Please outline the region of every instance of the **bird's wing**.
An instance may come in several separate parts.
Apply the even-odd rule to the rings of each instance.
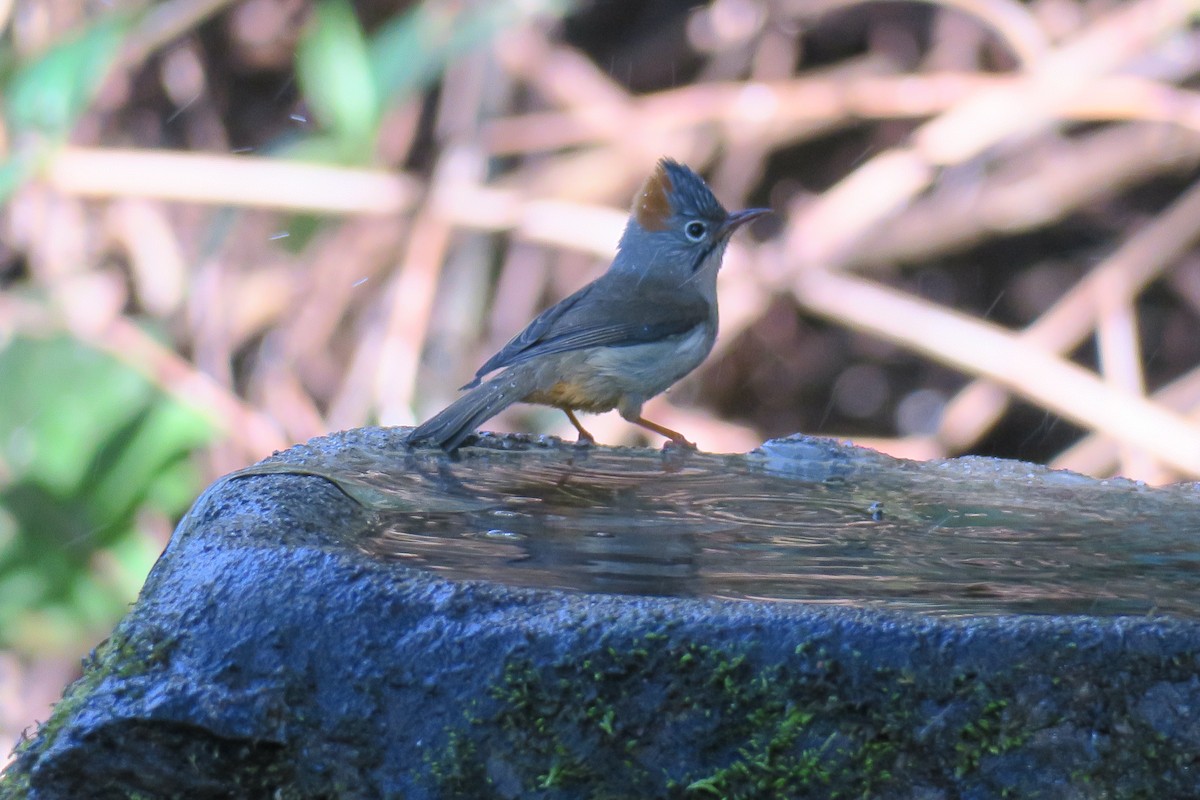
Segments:
[[[654,342],[672,336],[686,333],[709,319],[710,305],[699,293],[676,287],[643,286],[631,297],[614,297],[600,281],[585,287],[542,313],[480,368],[469,387],[477,384],[482,377],[498,369],[520,363],[539,356],[599,346],[621,347]]]
[[[482,377],[496,370],[520,360],[525,360],[521,356],[537,346],[558,320],[592,290],[597,283],[593,282],[583,287],[541,313],[478,369],[472,381],[461,388],[466,389],[477,385]]]

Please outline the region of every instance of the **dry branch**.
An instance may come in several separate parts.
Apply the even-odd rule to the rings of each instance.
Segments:
[[[1184,26],[1200,6],[1200,2],[1171,2],[1167,0],[1143,0],[1122,4],[1040,60],[1031,71],[1004,86],[978,92],[921,127],[913,136],[911,146],[885,151],[865,163],[822,196],[791,231],[787,247],[797,268],[842,266],[866,233],[881,222],[899,212],[932,182],[941,168],[966,162],[1002,142],[1032,135],[1061,117],[1063,108],[1095,81],[1143,53],[1165,35]]]
[[[1018,336],[1031,349],[1047,353],[1065,353],[1077,346],[1094,328],[1104,302],[1130,302],[1144,286],[1185,253],[1200,237],[1200,184],[1196,184],[1158,217],[1124,243],[1118,250],[1096,267]],[[964,388],[946,407],[937,437],[952,451],[960,451],[971,444],[996,421],[1007,403],[1006,395],[996,385],[976,381]]]
[[[419,183],[402,174],[371,170],[325,166],[250,155],[239,156],[181,152],[66,147],[57,152],[44,171],[45,182],[60,192],[89,197],[142,197],[183,202],[256,207],[333,214],[397,215],[410,211],[418,197]]]
[[[1151,401],[1111,387],[1084,369],[1022,342],[1018,337],[997,327],[868,281],[827,270],[800,270],[793,286],[796,299],[809,311],[904,345],[966,372],[985,376],[1009,390],[1079,424],[1105,433],[1121,442],[1140,447],[1187,475],[1200,477],[1200,427]]]

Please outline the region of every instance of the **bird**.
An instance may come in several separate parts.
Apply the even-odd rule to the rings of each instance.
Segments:
[[[462,395],[410,433],[409,445],[433,444],[452,454],[483,423],[518,401],[560,408],[578,432],[578,445],[589,445],[595,441],[576,416],[576,412],[600,413],[616,409],[625,420],[667,438],[669,446],[696,449],[682,434],[642,417],[643,404],[698,367],[711,352],[718,330],[717,275],[731,234],[746,223],[771,211],[762,207],[728,213],[696,171],[664,156],[638,190],[611,266],[598,278],[541,313],[480,367]]]

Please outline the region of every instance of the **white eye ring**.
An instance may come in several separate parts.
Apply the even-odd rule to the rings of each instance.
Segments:
[[[707,225],[699,220],[694,220],[686,224],[684,231],[685,235],[691,242],[698,242],[704,239],[707,232]]]

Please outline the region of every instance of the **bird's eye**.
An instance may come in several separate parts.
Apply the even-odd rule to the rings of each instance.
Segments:
[[[703,239],[707,231],[707,227],[704,222],[696,221],[691,221],[685,226],[684,231],[688,239],[694,242],[698,242]]]

